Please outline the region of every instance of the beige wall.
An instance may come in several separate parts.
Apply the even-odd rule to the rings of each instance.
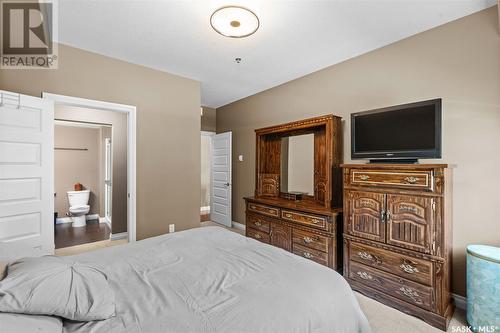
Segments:
[[[201,129],[202,131],[215,132],[216,130],[216,109],[211,108],[207,107],[202,107],[203,111],[203,115],[201,117]]]
[[[100,128],[86,128],[55,125],[54,130],[54,146],[57,148],[86,148],[86,151],[74,150],[55,150],[54,155],[54,190],[56,194],[54,199],[55,209],[59,217],[65,217],[69,210],[69,206],[67,192],[74,190],[74,184],[79,183],[83,184],[85,188],[91,190],[91,194],[89,200],[90,210],[89,214],[99,214],[100,208],[99,171],[99,167],[101,160],[99,154],[99,146]]]
[[[211,166],[211,136],[201,135],[201,200],[200,207],[210,206],[210,188]]]
[[[476,243],[500,245],[500,224],[496,208],[500,206],[500,180],[498,176],[500,161],[500,37],[498,33],[497,11],[495,7],[417,35],[369,53],[217,109],[217,132],[233,131],[233,221],[245,223],[243,197],[254,193],[255,139],[254,129],[324,114],[334,114],[344,117],[344,162],[350,162],[350,146],[349,115],[353,112],[439,97],[443,97],[443,159],[439,161],[455,164],[454,177],[454,221],[453,225],[454,269],[453,291],[465,295],[465,248],[467,244]],[[244,162],[237,162],[237,154],[245,155]]]
[[[43,91],[60,94],[137,106],[137,239],[168,233],[168,224],[176,223],[176,231],[199,226],[200,174],[200,88],[199,82],[63,45],[59,45],[59,70],[0,70],[0,89],[36,96],[40,96]]]
[[[55,118],[61,120],[67,120],[96,123],[111,125],[113,129],[112,132],[112,153],[113,157],[112,188],[113,193],[112,198],[112,217],[111,229],[114,234],[127,231],[127,117],[124,113],[101,110],[89,109],[70,106],[56,105],[55,110]],[[102,203],[101,215],[103,218],[104,202],[104,186],[99,186],[97,191],[101,192],[99,196]],[[104,184],[104,161],[99,171],[99,185]],[[105,152],[105,147],[100,147],[100,155],[104,156]],[[101,139],[104,145],[104,138]]]

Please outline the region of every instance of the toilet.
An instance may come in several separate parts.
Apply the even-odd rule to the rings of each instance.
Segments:
[[[86,214],[88,214],[90,210],[90,206],[88,205],[90,194],[90,190],[84,190],[80,191],[69,191],[67,192],[69,204],[69,214],[72,220],[72,227],[82,227],[86,225]]]

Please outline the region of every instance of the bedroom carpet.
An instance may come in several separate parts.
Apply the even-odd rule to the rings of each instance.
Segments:
[[[442,333],[444,332],[429,325],[423,321],[411,316],[405,314],[369,298],[359,293],[355,293],[362,309],[370,323],[373,333],[400,333],[404,332],[411,333]],[[466,325],[465,312],[457,308],[446,332],[462,332]],[[460,327],[462,329],[456,329]]]

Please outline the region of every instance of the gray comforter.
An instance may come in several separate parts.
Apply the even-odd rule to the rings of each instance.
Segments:
[[[330,332],[369,333],[370,327],[353,293],[346,281],[335,271],[277,248],[269,246],[218,227],[205,227],[152,238],[136,243],[113,247],[73,256],[75,260],[93,263],[105,270],[116,298],[116,316],[110,319],[85,323],[64,321],[64,332],[285,332]]]

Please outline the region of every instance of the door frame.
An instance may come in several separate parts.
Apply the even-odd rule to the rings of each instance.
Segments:
[[[127,228],[128,242],[136,242],[136,134],[137,128],[136,107],[134,106],[107,102],[63,95],[42,92],[42,98],[53,101],[55,105],[62,105],[78,107],[98,110],[118,112],[127,114],[127,194],[128,198],[127,209]],[[52,126],[55,124],[52,121]]]
[[[216,134],[216,132],[206,131],[201,131],[201,135],[199,136],[204,136],[210,138],[210,150],[209,159],[210,159],[209,163],[210,169],[210,182],[209,186],[210,198],[210,202],[208,207],[210,213],[211,210],[212,194],[212,179],[211,175],[212,161],[212,151],[211,153],[213,142],[213,138]],[[200,214],[205,211],[206,211],[206,207],[200,207]]]

